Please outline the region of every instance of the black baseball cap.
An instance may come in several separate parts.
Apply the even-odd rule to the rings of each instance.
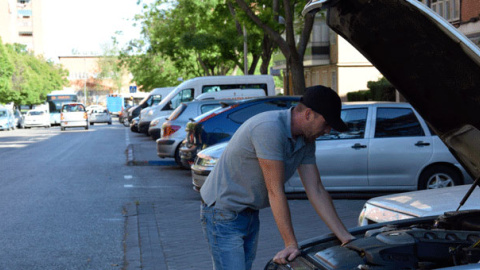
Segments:
[[[300,101],[302,103],[314,111],[322,115],[330,126],[337,131],[344,132],[348,130],[348,128],[341,118],[341,108],[342,104],[340,98],[336,92],[332,89],[321,85],[317,85],[306,88],[303,96]]]

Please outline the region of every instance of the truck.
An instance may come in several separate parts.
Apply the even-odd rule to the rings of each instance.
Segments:
[[[124,97],[121,95],[115,94],[111,94],[107,96],[107,107],[108,111],[112,114],[118,115],[122,110],[124,107]]]

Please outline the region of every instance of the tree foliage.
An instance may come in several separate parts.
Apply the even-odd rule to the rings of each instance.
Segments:
[[[27,51],[24,45],[16,44],[12,44],[3,45],[0,41],[0,103],[6,103],[13,102],[17,105],[23,104],[28,105],[42,103],[46,101],[46,95],[52,91],[57,89],[61,89],[68,84],[67,77],[68,73],[66,70],[51,62],[46,60],[42,57],[37,57]]]
[[[133,75],[136,83],[146,89],[165,86],[165,82],[176,82],[177,78],[188,79],[194,77],[209,75],[226,75],[244,71],[244,29],[246,33],[246,39],[248,58],[247,74],[255,74],[257,66],[261,62],[260,73],[267,75],[271,57],[276,45],[263,30],[246,16],[233,1],[220,1],[216,0],[194,1],[181,0],[177,1],[157,0],[150,5],[144,5],[144,13],[136,16],[136,22],[142,25],[143,40],[132,41],[120,54],[120,59],[126,64]]]
[[[251,0],[235,0],[238,5],[252,21],[262,28],[278,47],[285,57],[287,62],[288,73],[291,74],[293,89],[292,93],[297,95],[302,94],[305,88],[305,84],[303,60],[308,41],[312,30],[315,15],[310,13],[302,17],[301,12],[307,1],[273,0]],[[300,33],[295,32],[296,29],[302,29]],[[300,37],[298,43],[296,42],[298,33]],[[296,27],[295,23],[299,26],[303,25],[303,27]],[[283,26],[285,32],[283,34]]]

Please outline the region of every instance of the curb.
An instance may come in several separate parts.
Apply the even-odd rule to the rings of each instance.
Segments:
[[[138,213],[136,204],[130,203],[124,206],[125,215],[126,219],[125,224],[125,237],[124,241],[125,257],[125,270],[142,269],[141,255],[139,235]]]
[[[134,162],[133,150],[133,146],[132,144],[128,144],[126,149],[125,151],[127,160],[126,163],[127,166],[132,166]]]
[[[134,149],[133,144],[128,144],[126,149],[125,151],[127,160],[126,161],[126,165],[129,166],[175,166],[177,165],[175,161],[171,160],[135,160],[134,153]]]

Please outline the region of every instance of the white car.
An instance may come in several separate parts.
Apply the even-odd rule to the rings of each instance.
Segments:
[[[90,125],[94,125],[94,123],[106,123],[109,125],[113,124],[112,123],[112,118],[109,112],[106,108],[102,107],[98,108],[94,108],[90,111],[89,116],[89,121]]]
[[[358,225],[363,226],[377,223],[386,222],[420,217],[437,216],[444,214],[445,212],[456,211],[463,197],[471,187],[473,185],[463,185],[440,189],[416,191],[382,196],[370,199],[366,202],[359,216]],[[461,208],[461,210],[480,209],[480,189],[476,188],[472,193],[470,198]]]
[[[443,142],[433,132],[413,108],[407,103],[371,102],[353,102],[343,104],[341,118],[350,127],[349,131],[342,133],[334,131],[330,134],[319,137],[316,141],[316,162],[320,172],[323,184],[328,191],[337,192],[380,192],[407,191],[421,189],[432,189],[450,186],[472,183],[472,179],[449,151]],[[198,189],[223,151],[222,147],[203,150],[191,168],[194,186]],[[304,186],[296,172],[285,184],[285,192],[304,192]]]
[[[68,127],[84,127],[88,131],[89,125],[89,121],[88,114],[86,110],[84,105],[80,103],[67,103],[62,105],[60,120],[61,118],[61,131],[64,131]]]
[[[43,127],[47,128],[51,127],[50,118],[50,116],[46,111],[42,110],[28,110],[24,117],[23,124],[24,128],[39,127]]]

